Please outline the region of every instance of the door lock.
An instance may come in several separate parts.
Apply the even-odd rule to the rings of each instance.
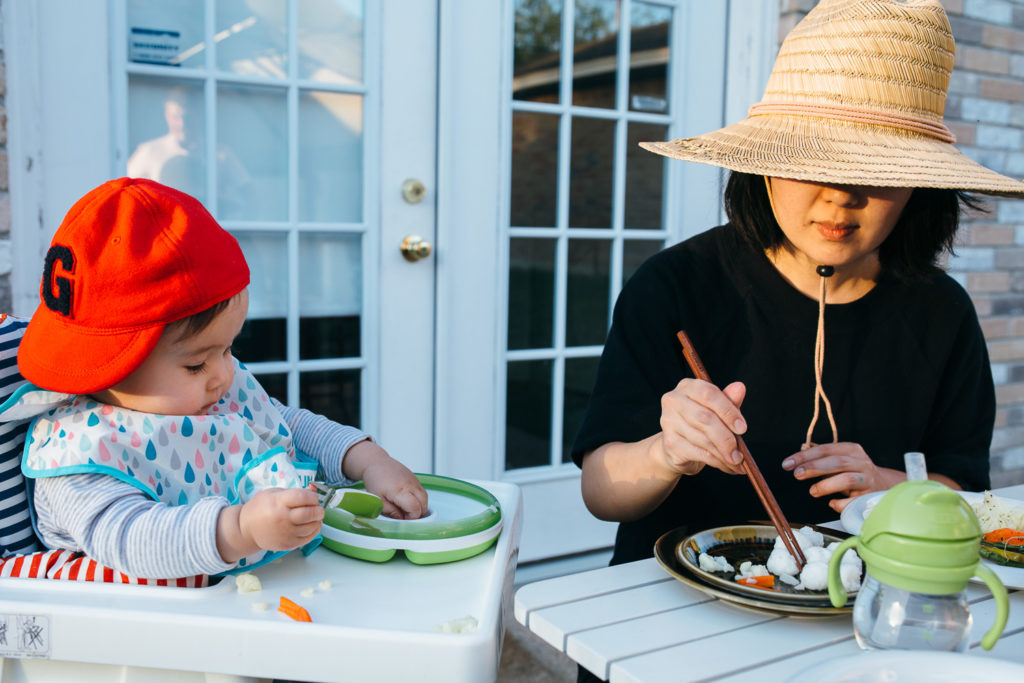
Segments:
[[[432,245],[417,235],[408,235],[403,240],[400,247],[401,252],[404,258],[412,263],[428,257],[432,252]]]

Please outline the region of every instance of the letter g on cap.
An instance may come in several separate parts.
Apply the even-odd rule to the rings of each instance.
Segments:
[[[73,284],[71,279],[55,274],[55,266],[59,263],[62,270],[69,274],[74,274],[75,258],[73,253],[68,246],[54,244],[48,251],[45,258],[41,287],[41,294],[44,304],[51,310],[67,317],[72,317]]]

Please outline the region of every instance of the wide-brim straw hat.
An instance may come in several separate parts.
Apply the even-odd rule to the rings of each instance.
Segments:
[[[980,165],[954,147],[955,138],[943,122],[946,95],[954,60],[954,38],[945,12],[937,0],[822,0],[789,34],[783,42],[761,101],[750,108],[746,119],[708,134],[664,142],[640,142],[642,148],[673,158],[710,164],[739,172],[819,182],[890,187],[926,187],[955,189],[1007,196],[1024,196],[1024,184]]]

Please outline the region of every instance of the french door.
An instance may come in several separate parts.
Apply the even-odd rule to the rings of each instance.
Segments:
[[[618,290],[641,260],[666,244],[714,225],[720,217],[721,174],[711,167],[667,162],[637,149],[636,142],[707,131],[741,115],[758,96],[774,46],[775,12],[760,0],[488,0],[50,0],[3,4],[11,165],[14,310],[30,316],[36,302],[41,254],[72,201],[105,179],[126,174],[153,177],[197,195],[239,240],[252,266],[251,312],[236,352],[280,399],[361,426],[412,469],[464,478],[509,480],[523,487],[524,523],[520,562],[578,553],[611,545],[613,525],[595,520],[581,504],[578,469],[567,460]]]

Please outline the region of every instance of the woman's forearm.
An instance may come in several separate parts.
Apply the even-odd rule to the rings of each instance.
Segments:
[[[585,455],[582,464],[582,493],[585,504],[592,514],[600,519],[608,521],[629,521],[637,519],[649,513],[665,500],[677,484],[680,474],[667,466],[662,451],[662,437],[660,433],[641,441],[632,443],[615,442],[604,445]]]

